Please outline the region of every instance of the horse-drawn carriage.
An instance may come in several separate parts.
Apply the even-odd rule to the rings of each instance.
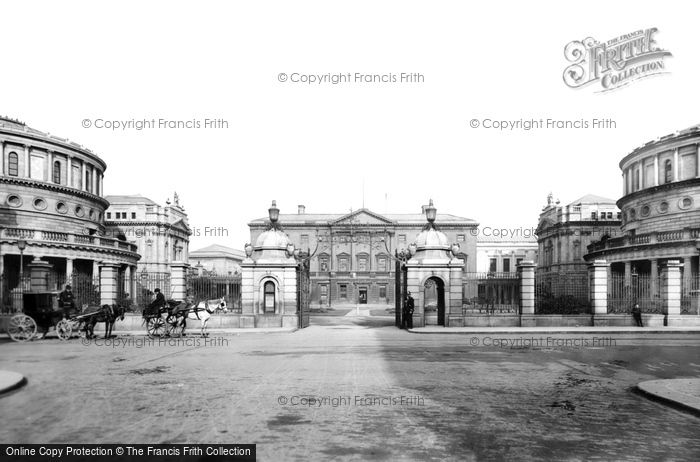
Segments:
[[[227,312],[227,305],[224,298],[219,299],[198,301],[187,301],[167,300],[165,305],[161,306],[149,306],[143,309],[143,317],[147,332],[149,337],[181,336],[185,335],[186,324],[187,320],[200,320],[200,328],[202,336],[207,336],[206,332],[207,322],[216,311],[220,310]]]
[[[10,318],[7,329],[10,338],[15,341],[22,342],[31,340],[37,337],[40,328],[43,332],[42,338],[46,336],[50,329],[54,328],[59,339],[66,340],[70,338],[74,330],[85,332],[86,337],[91,338],[94,334],[94,327],[97,322],[106,322],[106,336],[110,334],[115,321],[119,316],[123,319],[124,311],[120,306],[105,305],[98,307],[85,306],[81,311],[75,309],[65,310],[59,307],[57,291],[28,293],[23,295],[23,312],[16,314]]]

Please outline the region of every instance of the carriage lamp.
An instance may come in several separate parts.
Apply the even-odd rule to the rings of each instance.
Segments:
[[[429,204],[426,208],[425,211],[426,217],[429,223],[433,224],[436,218],[436,209],[433,204],[433,200],[431,199],[430,198]]]
[[[271,206],[268,210],[269,217],[270,221],[273,225],[274,226],[277,222],[279,218],[279,210],[276,205],[276,200],[273,200]]]

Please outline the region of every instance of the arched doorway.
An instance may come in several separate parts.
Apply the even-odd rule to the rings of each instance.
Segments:
[[[424,303],[424,316],[426,325],[445,325],[445,286],[443,280],[437,277],[430,277],[425,281],[424,288],[424,295],[423,299]]]

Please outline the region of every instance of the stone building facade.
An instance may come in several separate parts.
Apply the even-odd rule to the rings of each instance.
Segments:
[[[393,305],[395,293],[395,263],[393,257],[397,251],[406,250],[426,224],[424,213],[408,214],[380,214],[364,208],[348,213],[325,214],[307,213],[303,205],[299,205],[296,214],[280,214],[279,221],[295,247],[314,255],[310,261],[311,283],[311,308],[361,304]],[[476,271],[476,231],[479,223],[471,219],[448,214],[439,214],[434,222],[451,243],[458,243],[463,254],[464,268],[468,271]],[[251,242],[256,242],[261,233],[265,232],[268,225],[265,218],[250,221]]]
[[[621,214],[614,200],[594,195],[586,195],[564,206],[560,205],[559,201],[554,202],[550,193],[540,215],[536,233],[538,246],[537,259],[537,271],[564,273],[585,273],[587,269],[586,255],[588,245],[595,241],[620,236]]]
[[[622,212],[621,235],[611,239],[599,240],[588,247],[586,259],[590,261],[602,259],[610,264],[612,273],[631,275],[632,273],[658,275],[661,266],[670,260],[680,260],[685,286],[690,288],[692,275],[698,273],[698,239],[700,235],[700,151],[700,126],[694,126],[685,130],[653,140],[634,150],[620,161],[619,166],[623,175],[623,195],[616,203]]]
[[[240,274],[241,270],[241,264],[246,254],[242,251],[218,244],[215,244],[196,250],[190,252],[189,256],[192,268],[198,275],[206,274],[224,276],[229,275]]]
[[[101,266],[108,265],[110,272],[120,275],[131,272],[137,265],[139,254],[135,245],[113,238],[106,233],[105,211],[110,204],[102,195],[106,163],[93,152],[71,141],[41,132],[13,119],[0,118],[0,233],[0,271],[2,275],[2,305],[6,308],[9,294],[19,286],[20,266],[27,272],[33,263],[44,268],[54,289],[77,273],[91,279],[99,276]],[[24,258],[21,266],[20,256],[23,252]],[[19,246],[25,247],[22,253]]]
[[[173,203],[168,199],[165,206],[160,205],[151,199],[138,195],[105,196],[110,205],[105,212],[105,227],[108,234],[112,237],[136,246],[141,256],[137,270],[154,273],[169,273],[172,263],[187,263],[189,259],[189,238],[192,233],[188,224],[188,217],[184,208],[180,203],[177,193],[175,193]]]
[[[527,234],[496,236],[491,235],[487,236],[481,232],[477,238],[477,264],[476,271],[480,273],[515,273],[519,264],[523,261],[537,261],[538,243],[534,233]]]

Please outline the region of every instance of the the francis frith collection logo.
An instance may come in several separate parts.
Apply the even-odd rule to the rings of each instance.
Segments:
[[[596,83],[600,85],[600,92],[610,91],[624,86],[637,80],[650,76],[667,73],[665,58],[673,56],[669,51],[659,48],[655,40],[656,28],[643,29],[611,39],[604,42],[600,42],[590,37],[580,41],[573,41],[565,46],[565,57],[571,64],[564,69],[563,77],[565,84],[572,88],[579,88]]]

